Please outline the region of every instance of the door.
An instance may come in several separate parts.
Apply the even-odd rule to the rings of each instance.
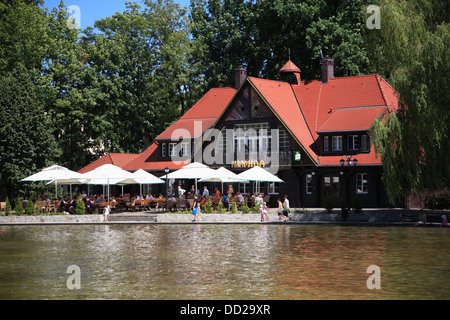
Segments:
[[[324,175],[323,178],[323,187],[322,200],[322,204],[324,204],[326,196],[330,196],[334,207],[339,207],[340,205],[339,198],[340,200],[340,179],[339,175]]]

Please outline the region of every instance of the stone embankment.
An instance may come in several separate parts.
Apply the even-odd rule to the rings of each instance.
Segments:
[[[305,223],[338,223],[343,222],[382,223],[399,222],[399,213],[350,214],[346,222],[339,213],[290,213],[290,222]],[[38,216],[24,216],[0,216],[0,225],[15,224],[84,224],[105,223],[104,215],[60,215]],[[108,223],[193,223],[193,215],[184,213],[164,213],[142,212],[128,212],[124,213],[110,214]],[[260,215],[252,213],[247,214],[239,213],[234,214],[230,213],[202,213],[199,220],[203,223],[260,223]],[[269,222],[279,222],[279,218],[277,214],[273,212],[269,214]]]

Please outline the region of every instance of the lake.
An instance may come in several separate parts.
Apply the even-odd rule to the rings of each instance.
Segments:
[[[344,226],[332,225],[296,225],[288,224],[189,224],[184,225],[156,224],[133,224],[0,226],[0,299],[147,299],[170,300],[191,299],[288,300],[311,299],[450,299],[450,256],[448,246],[450,235],[450,228],[390,227]],[[377,266],[380,289],[369,289],[367,283],[372,274],[366,269],[373,265]],[[69,287],[75,277],[79,280],[79,289]],[[70,265],[79,269],[79,274],[71,270]]]

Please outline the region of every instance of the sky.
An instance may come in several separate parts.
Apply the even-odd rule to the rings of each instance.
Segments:
[[[95,21],[105,17],[114,15],[117,12],[122,12],[126,9],[125,2],[128,0],[64,0],[65,7],[73,6],[77,6],[79,9],[79,14],[76,18],[77,12],[73,10],[72,14],[75,18],[75,20],[78,16],[81,23],[81,28],[82,30],[88,27],[94,27]],[[54,7],[58,6],[61,0],[44,0],[44,6],[49,8],[49,12]],[[190,0],[174,0],[175,3],[179,3],[182,7],[189,6]],[[135,2],[140,3],[140,0],[132,0],[129,2]]]

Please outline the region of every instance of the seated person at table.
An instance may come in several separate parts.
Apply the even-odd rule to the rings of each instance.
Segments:
[[[150,192],[149,192],[146,197],[146,200],[152,200],[153,198],[153,197]]]
[[[229,203],[227,195],[224,194],[221,199],[222,203],[223,201],[224,207],[224,208],[228,209]]]
[[[216,197],[220,198],[221,197],[221,193],[217,187],[214,195],[214,197]]]
[[[67,207],[69,203],[68,200],[67,196],[65,196],[60,202],[59,206],[59,210],[62,212],[66,212],[68,211],[68,207]]]
[[[68,212],[71,214],[75,214],[75,211],[77,203],[77,199],[74,195],[72,199],[68,204]]]
[[[237,192],[237,194],[240,206],[242,203],[243,205],[244,199],[244,198],[242,194],[239,193],[241,192]]]

